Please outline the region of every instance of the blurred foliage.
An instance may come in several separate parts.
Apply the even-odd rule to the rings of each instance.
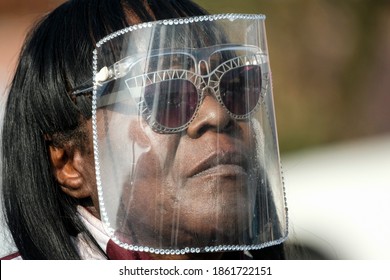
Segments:
[[[195,1],[211,13],[235,12],[240,13],[261,13],[267,16],[266,24],[271,65],[273,73],[274,95],[281,153],[316,145],[320,145],[332,142],[390,132],[390,0],[233,0],[215,1],[197,0]]]

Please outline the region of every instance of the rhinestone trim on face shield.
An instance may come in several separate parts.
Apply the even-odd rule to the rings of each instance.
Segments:
[[[100,170],[98,137],[97,112],[98,107],[97,100],[97,91],[99,84],[98,73],[99,73],[97,64],[98,58],[98,51],[104,44],[117,37],[136,30],[151,28],[157,25],[179,25],[197,22],[214,21],[226,19],[232,21],[237,19],[260,20],[265,20],[265,15],[251,15],[229,14],[214,15],[194,17],[182,19],[170,19],[153,22],[137,24],[118,31],[105,37],[96,44],[96,48],[93,52],[93,74],[94,80],[92,100],[92,122],[94,154],[95,162],[97,189],[99,197],[100,210],[101,214],[101,219],[111,238],[116,244],[126,249],[134,251],[145,252],[156,254],[179,255],[191,253],[200,253],[205,252],[210,253],[214,252],[258,250],[263,248],[280,244],[286,240],[288,235],[288,226],[287,205],[285,200],[286,225],[285,232],[281,232],[281,237],[275,240],[263,242],[260,244],[236,245],[224,245],[200,247],[188,247],[180,249],[162,249],[136,245],[125,243],[119,240],[115,235],[115,228],[110,225],[109,217],[103,197],[104,192]],[[283,186],[283,192],[285,195],[285,190]],[[266,79],[271,79],[268,75]]]

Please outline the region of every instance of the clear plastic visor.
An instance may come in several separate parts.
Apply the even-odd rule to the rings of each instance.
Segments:
[[[282,242],[286,238],[287,230],[284,193],[280,172],[279,156],[273,106],[269,64],[262,16],[222,15],[147,23],[130,27],[110,35],[98,43],[94,55],[93,126],[96,171],[101,217],[113,240],[122,247],[132,250],[169,254],[258,249]]]

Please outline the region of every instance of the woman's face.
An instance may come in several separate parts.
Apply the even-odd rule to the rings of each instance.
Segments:
[[[118,235],[144,246],[159,247],[167,243],[179,247],[204,246],[224,244],[244,244],[253,215],[257,185],[262,177],[255,145],[259,144],[255,137],[250,120],[239,121],[232,119],[212,94],[206,95],[195,118],[184,132],[175,134],[162,134],[154,132],[144,119],[138,116],[131,116],[115,111],[103,109],[98,111],[97,126],[104,127],[104,123],[109,122],[111,127],[120,124],[121,129],[99,129],[99,147],[105,146],[104,150],[99,150],[103,189],[106,194],[107,205],[112,196],[120,197],[113,204],[112,219],[116,219]]]

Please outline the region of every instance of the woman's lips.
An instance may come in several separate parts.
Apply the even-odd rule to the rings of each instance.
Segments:
[[[213,176],[235,176],[246,175],[247,171],[248,164],[246,159],[241,153],[235,152],[216,152],[211,154],[207,157],[202,160],[189,171],[188,177]]]
[[[191,177],[200,177],[211,176],[218,177],[216,176],[225,177],[233,177],[242,176],[247,174],[245,169],[242,166],[233,164],[220,164],[206,169],[198,173]]]

